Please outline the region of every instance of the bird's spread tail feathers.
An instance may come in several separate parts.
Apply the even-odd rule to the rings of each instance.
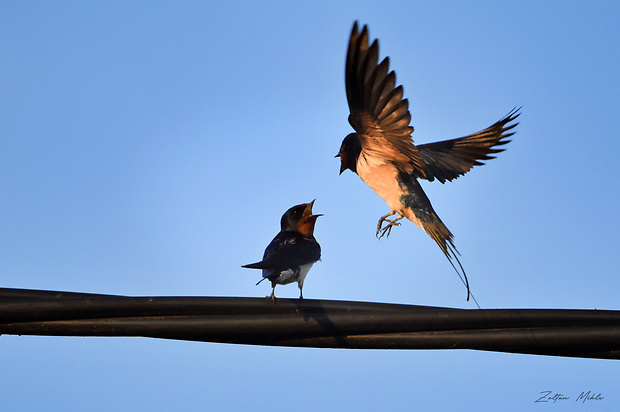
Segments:
[[[466,288],[467,290],[467,301],[471,298],[479,309],[481,309],[476,299],[471,291],[466,273],[458,257],[460,254],[456,248],[453,241],[453,235],[437,215],[433,213],[435,218],[432,224],[428,224],[423,221],[421,227],[437,243],[455,271]],[[456,261],[457,265],[453,262]]]

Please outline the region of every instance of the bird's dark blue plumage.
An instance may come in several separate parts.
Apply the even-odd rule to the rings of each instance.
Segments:
[[[321,249],[313,234],[316,220],[320,215],[311,214],[314,201],[298,205],[291,208],[281,217],[281,230],[270,243],[265,250],[262,261],[242,266],[243,268],[262,269],[263,280],[268,278],[272,284],[272,291],[271,298],[275,301],[275,285],[280,284],[288,284],[297,281],[300,291],[300,299],[303,299],[303,283],[308,272],[314,263],[320,259]]]

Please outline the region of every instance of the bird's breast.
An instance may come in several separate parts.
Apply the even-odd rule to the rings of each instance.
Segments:
[[[399,171],[393,164],[383,162],[369,161],[363,156],[359,156],[357,164],[357,172],[360,178],[388,204],[392,211],[399,211],[404,207],[401,201],[402,193],[402,189],[398,179]]]

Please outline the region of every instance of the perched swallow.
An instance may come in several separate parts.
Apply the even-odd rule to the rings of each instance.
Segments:
[[[271,298],[275,301],[275,288],[277,284],[288,284],[296,281],[300,290],[300,299],[303,299],[303,287],[304,279],[314,263],[320,259],[321,253],[320,245],[315,239],[313,233],[316,220],[321,214],[311,214],[314,201],[294,206],[285,212],[281,219],[281,230],[266,248],[262,261],[242,266],[243,268],[262,269],[263,278],[257,284],[268,278],[272,284]]]
[[[518,123],[512,123],[519,115],[519,109],[513,109],[508,115],[484,130],[464,137],[415,146],[411,137],[413,130],[407,99],[403,99],[403,86],[396,86],[395,71],[389,71],[389,57],[378,63],[379,48],[377,39],[369,46],[368,30],[365,25],[360,33],[356,21],[351,32],[346,60],[345,75],[346,91],[350,114],[348,119],[355,132],[346,136],[336,157],[340,157],[341,163],[340,174],[347,169],[354,172],[388,204],[390,212],[380,218],[377,227],[377,237],[390,234],[392,227],[399,225],[398,221],[405,217],[425,231],[439,246],[467,288],[467,301],[471,294],[467,277],[458,257],[458,252],[453,241],[453,236],[434,210],[417,179],[436,180],[444,183],[465,174],[474,166],[485,164],[481,161],[494,158],[493,154],[504,150],[496,147],[506,144],[515,132],[510,132]],[[453,259],[457,262],[461,272],[454,266]]]

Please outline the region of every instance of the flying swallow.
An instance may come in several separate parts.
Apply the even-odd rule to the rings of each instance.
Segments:
[[[314,201],[294,206],[285,212],[281,219],[281,230],[266,248],[262,261],[242,266],[243,268],[262,269],[263,278],[257,284],[266,279],[270,279],[272,286],[271,298],[275,303],[275,288],[277,284],[288,284],[296,281],[300,290],[300,299],[303,299],[303,283],[308,272],[316,261],[320,260],[321,252],[320,245],[315,239],[313,233],[316,220],[322,214],[313,214],[312,209]]]
[[[519,109],[514,109],[503,118],[482,131],[459,138],[414,146],[411,136],[413,130],[407,99],[403,98],[403,86],[396,86],[395,72],[389,70],[389,57],[378,62],[379,51],[378,40],[374,40],[370,46],[367,25],[359,32],[356,21],[351,32],[346,60],[345,75],[346,92],[350,113],[348,120],[355,132],[346,136],[336,157],[340,157],[341,163],[340,174],[347,169],[354,172],[388,204],[390,211],[379,219],[376,232],[377,236],[389,235],[393,227],[399,225],[398,221],[405,217],[422,229],[437,243],[467,288],[467,300],[472,296],[466,274],[458,258],[459,253],[454,244],[453,235],[437,215],[421,186],[418,179],[435,180],[445,183],[467,173],[473,166],[482,165],[482,161],[494,158],[493,154],[503,151],[499,146],[510,142],[507,138],[513,135],[511,131],[517,124],[512,122],[519,116]],[[453,262],[453,258],[459,264],[460,273]]]

